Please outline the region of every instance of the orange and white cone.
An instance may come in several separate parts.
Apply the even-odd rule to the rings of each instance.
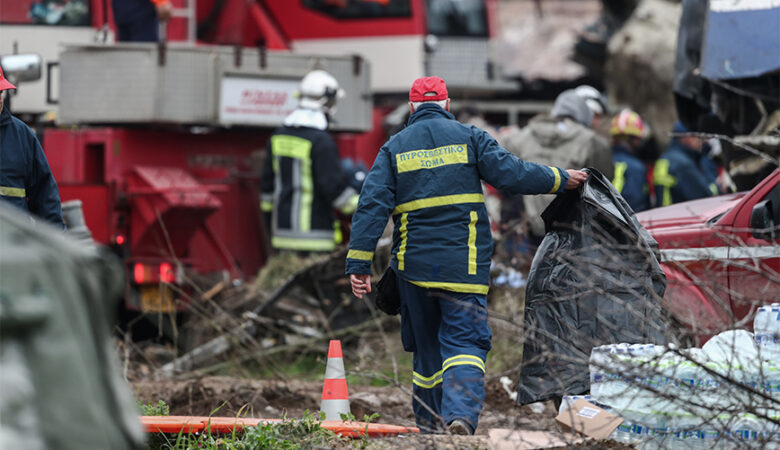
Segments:
[[[342,420],[341,415],[350,413],[350,409],[347,384],[345,373],[341,344],[340,340],[331,340],[329,346],[328,358],[322,394],[321,411],[325,413],[325,420]]]

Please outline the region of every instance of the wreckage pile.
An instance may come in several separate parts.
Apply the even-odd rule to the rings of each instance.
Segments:
[[[701,348],[678,349],[674,346],[614,344],[594,347],[590,359],[591,396],[566,396],[561,406],[562,413],[578,399],[582,398],[623,418],[622,422],[610,437],[623,443],[642,443],[644,448],[740,448],[753,448],[780,444],[780,303],[758,309],[754,324],[755,335],[745,330],[729,330],[714,336]]]
[[[259,274],[253,285],[233,286],[226,282],[219,282],[189,302],[189,321],[183,326],[186,337],[184,345],[178,345],[185,353],[157,369],[154,377],[162,379],[194,371],[210,373],[251,360],[267,366],[261,359],[277,352],[295,352],[295,349],[327,346],[328,339],[335,337],[345,338],[367,327],[382,326],[371,318],[385,319],[374,310],[370,301],[354,301],[344,271],[345,249],[314,257],[301,257],[293,254],[281,255],[269,261]],[[386,254],[390,251],[382,247]]]

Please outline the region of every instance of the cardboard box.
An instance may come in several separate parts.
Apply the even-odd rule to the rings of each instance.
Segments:
[[[611,434],[623,421],[623,419],[583,399],[579,399],[574,402],[570,408],[557,415],[556,420],[567,428],[584,435],[590,437],[597,439],[607,439]]]
[[[516,430],[512,429],[491,429],[488,434],[489,438],[488,447],[491,450],[533,450],[555,448],[569,448],[576,445],[585,443],[587,439],[581,436],[573,434],[548,431]]]

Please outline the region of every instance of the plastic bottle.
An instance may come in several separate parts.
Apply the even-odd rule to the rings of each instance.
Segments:
[[[764,361],[774,362],[776,365],[780,365],[780,303],[773,303],[772,305],[760,307],[757,311],[754,321],[754,337],[759,353],[759,357]]]
[[[768,427],[764,421],[760,420],[755,416],[751,414],[745,414],[738,417],[734,420],[729,428],[731,442],[742,448],[758,448],[763,447],[764,443],[762,437]]]

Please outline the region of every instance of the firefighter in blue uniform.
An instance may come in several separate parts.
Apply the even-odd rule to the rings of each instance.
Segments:
[[[614,176],[612,183],[616,189],[624,198],[636,213],[650,208],[649,189],[645,164],[636,156],[640,146],[644,131],[644,124],[640,116],[635,112],[625,108],[613,118],[610,128],[610,134],[612,138],[612,146],[614,169]]]
[[[409,94],[411,115],[406,128],[395,135],[382,147],[365,181],[353,222],[346,266],[354,294],[359,298],[371,290],[370,267],[377,241],[385,227],[388,215],[392,214],[395,225],[391,266],[396,273],[401,302],[402,338],[404,349],[413,353],[413,407],[417,424],[427,431],[440,431],[446,423],[448,432],[455,434],[474,434],[485,397],[484,383],[485,361],[491,346],[491,333],[487,321],[486,295],[489,288],[489,271],[493,245],[481,184],[481,179],[502,191],[518,194],[558,193],[579,186],[586,177],[585,173],[522,161],[505,150],[487,133],[475,127],[460,124],[449,111],[449,98],[444,81],[436,76],[415,80]]]
[[[703,140],[697,136],[685,135],[686,136],[673,137],[667,149],[656,162],[653,176],[658,207],[721,194],[717,181],[717,165],[703,151]],[[678,120],[673,127],[673,133],[688,133],[687,129]]]
[[[4,107],[4,98],[8,89],[17,89],[4,76],[0,68],[0,198],[57,226],[64,229],[59,192],[45,155],[35,134],[24,122],[12,116],[8,108]]]

